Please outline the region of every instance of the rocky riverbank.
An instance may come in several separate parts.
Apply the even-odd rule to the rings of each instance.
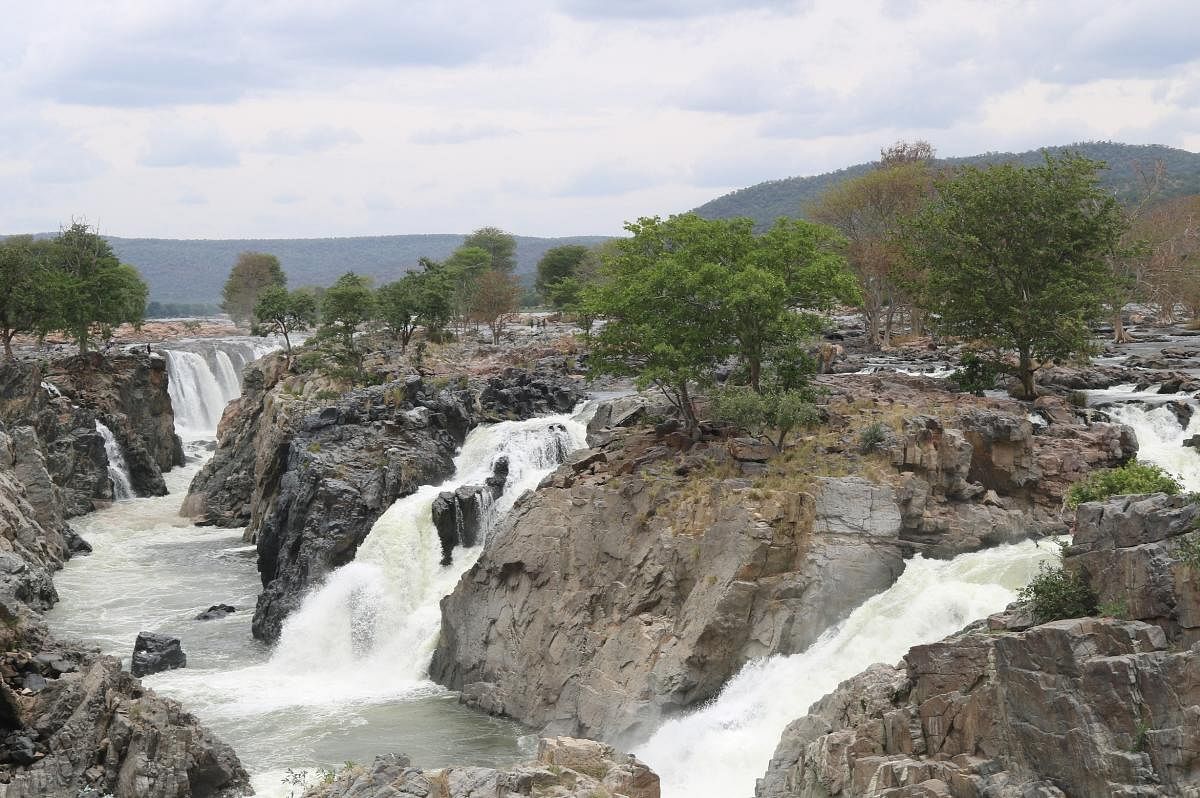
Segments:
[[[1195,525],[1200,509],[1191,499],[1153,495],[1116,498],[1079,507],[1073,546],[1065,553],[1064,568],[1083,575],[1104,606],[1123,616],[1060,620],[1034,626],[1027,608],[1017,605],[939,643],[914,647],[896,667],[877,665],[842,685],[787,728],[756,794],[760,798],[883,796],[1125,796],[1200,796],[1200,570],[1191,553],[1200,542]]]
[[[99,796],[174,798],[241,794],[249,779],[232,750],[217,740],[175,702],[158,697],[121,669],[120,661],[50,634],[40,614],[58,601],[51,575],[71,556],[89,551],[65,520],[113,499],[104,445],[95,423],[100,419],[125,441],[135,488],[148,494],[163,491],[161,472],[177,462],[178,444],[173,431],[165,368],[160,359],[132,354],[106,359],[98,355],[52,363],[46,371],[36,362],[0,366],[0,619],[0,793],[8,798]]]
[[[629,746],[642,740],[663,721],[709,699],[750,658],[799,652],[861,602],[891,585],[912,553],[943,557],[1066,529],[1059,511],[1065,489],[1091,469],[1119,464],[1134,456],[1137,444],[1124,426],[1093,421],[1060,399],[1037,404],[1033,421],[1025,404],[948,393],[941,385],[921,378],[884,374],[829,379],[822,426],[780,454],[767,443],[712,426],[698,443],[667,424],[649,427],[632,399],[602,410],[593,429],[594,448],[577,454],[513,510],[488,541],[481,557],[442,605],[442,634],[430,675],[474,705],[554,733],[590,736]]]

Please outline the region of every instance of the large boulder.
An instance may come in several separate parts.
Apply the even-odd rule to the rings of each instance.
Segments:
[[[131,663],[131,673],[135,676],[139,677],[173,669],[186,667],[186,656],[182,649],[180,639],[171,636],[143,631],[136,637]]]
[[[590,736],[627,746],[643,740],[663,721],[715,696],[727,679],[752,657],[801,651],[864,599],[888,587],[901,572],[900,518],[892,488],[855,477],[818,479],[807,493],[759,492],[746,480],[678,477],[664,447],[654,448],[652,433],[633,433],[637,440],[613,441],[603,458],[578,455],[548,478],[536,494],[525,496],[492,534],[481,557],[442,604],[442,633],[430,670],[433,679],[461,692],[468,703],[555,733]],[[704,452],[734,463],[720,442]]]

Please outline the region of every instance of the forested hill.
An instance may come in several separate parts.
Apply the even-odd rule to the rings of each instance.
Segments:
[[[327,286],[348,270],[373,277],[377,285],[397,278],[405,271],[416,267],[419,256],[443,259],[464,241],[464,234],[429,234],[315,239],[249,239],[203,240],[143,239],[106,236],[121,261],[135,266],[150,286],[150,299],[163,303],[219,303],[223,285],[239,253],[249,250],[267,252],[279,258],[292,287],[307,285]],[[518,273],[531,272],[547,249],[563,244],[577,243],[591,245],[606,239],[599,236],[548,238],[517,236]]]
[[[1110,142],[1089,142],[1048,148],[1051,152],[1072,151],[1109,164],[1102,181],[1124,202],[1140,196],[1136,167],[1139,163],[1149,170],[1159,159],[1165,165],[1166,175],[1163,197],[1200,193],[1200,154],[1159,145],[1132,145]],[[807,177],[794,177],[765,182],[732,192],[695,208],[698,214],[707,218],[727,218],[746,216],[754,219],[760,228],[766,227],[779,217],[803,215],[805,207],[831,185],[869,170],[874,164],[864,163],[829,173]],[[1019,153],[986,153],[975,156],[939,159],[937,163],[944,166],[981,165],[1003,162],[1038,164],[1043,158],[1040,149]]]

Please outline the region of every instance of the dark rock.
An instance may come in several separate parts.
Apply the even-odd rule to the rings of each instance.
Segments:
[[[1200,433],[1189,437],[1183,440],[1182,445],[1193,448],[1200,449]]]
[[[236,611],[235,607],[225,604],[218,604],[210,607],[206,610],[195,617],[195,620],[202,620],[200,621],[220,619]]]
[[[186,656],[182,649],[178,638],[150,632],[140,632],[136,640],[131,665],[131,673],[135,676],[140,677],[167,670],[186,667]]]
[[[32,672],[25,675],[23,679],[23,686],[25,690],[35,694],[40,692],[47,687],[47,681],[40,673]]]
[[[71,556],[85,556],[93,553],[93,547],[68,525],[64,531],[64,535],[67,545],[67,549]]]
[[[37,750],[33,739],[25,733],[15,732],[6,736],[0,746],[0,763],[4,763],[21,766],[30,765],[37,761]]]

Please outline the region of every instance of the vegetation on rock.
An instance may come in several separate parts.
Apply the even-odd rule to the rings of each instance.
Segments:
[[[1099,501],[1113,496],[1155,493],[1178,494],[1183,488],[1177,479],[1157,465],[1133,461],[1121,467],[1096,471],[1071,488],[1066,499],[1066,506],[1073,509],[1084,502]]]

